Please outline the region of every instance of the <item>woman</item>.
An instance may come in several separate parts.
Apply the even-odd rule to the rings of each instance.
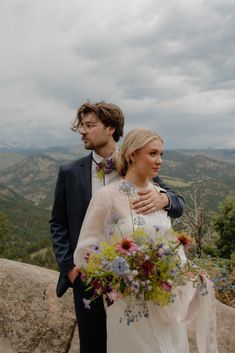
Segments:
[[[162,163],[163,141],[161,137],[150,129],[133,129],[124,140],[117,165],[118,171],[122,177],[120,181],[106,186],[96,193],[92,199],[83,224],[74,256],[74,262],[78,267],[84,264],[88,252],[102,241],[111,241],[122,234],[131,234],[134,228],[141,225],[151,237],[164,237],[172,226],[166,211],[161,210],[148,215],[139,216],[130,208],[131,197],[135,198],[139,189],[154,188],[159,192],[165,192],[160,188],[152,184],[151,179],[157,176]],[[199,353],[217,353],[214,299],[213,293],[210,283],[207,283],[208,294],[203,296],[190,283],[179,288],[174,303],[161,307],[148,302],[149,317],[133,322],[128,327],[124,322],[120,322],[120,318],[123,314],[126,304],[126,299],[119,299],[106,309],[107,313],[107,335],[108,353],[125,353],[129,352],[138,353],[189,353],[186,325],[196,320],[197,324],[197,340]],[[182,261],[186,261],[182,248],[179,252]],[[127,191],[127,184],[132,186]],[[115,214],[116,221],[112,222]]]

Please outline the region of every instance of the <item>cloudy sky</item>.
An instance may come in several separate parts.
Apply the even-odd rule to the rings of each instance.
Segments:
[[[136,126],[153,128],[163,136],[166,148],[235,148],[235,0],[46,0],[0,0],[0,40],[1,44],[0,67],[0,145],[7,143],[42,145],[59,145],[80,142],[80,137],[68,129],[75,115],[77,107],[88,99],[92,101],[104,100],[117,104],[124,110],[126,119],[125,132]]]

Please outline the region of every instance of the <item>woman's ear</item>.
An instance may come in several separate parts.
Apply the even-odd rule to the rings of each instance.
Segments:
[[[129,159],[132,163],[134,163],[136,158],[136,153],[134,150],[134,152],[130,154]]]

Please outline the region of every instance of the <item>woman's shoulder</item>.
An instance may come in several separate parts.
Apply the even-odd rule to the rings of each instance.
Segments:
[[[116,181],[116,182],[111,183],[102,187],[97,191],[96,190],[96,195],[102,195],[107,194],[105,195],[112,194],[114,192],[118,191],[120,187],[120,181]]]
[[[164,192],[165,194],[166,190],[165,189],[161,187],[157,184],[153,184],[153,187],[159,192]]]

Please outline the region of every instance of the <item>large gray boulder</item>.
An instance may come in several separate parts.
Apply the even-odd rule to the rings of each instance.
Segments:
[[[57,299],[55,292],[55,288],[58,276],[58,272],[23,263],[0,259],[0,353],[79,353],[79,342],[74,314],[73,301],[71,291],[67,291],[63,298]],[[218,348],[220,353],[235,353],[235,336],[233,332],[235,325],[235,309],[216,301],[217,321],[217,328]],[[196,348],[195,339],[195,333],[193,327],[189,329],[189,337],[191,353],[198,353]]]
[[[234,333],[235,321],[235,309],[224,304],[216,300],[216,307],[217,335],[217,339],[218,349],[219,353],[235,353],[235,337]],[[195,328],[193,324],[188,330],[190,349],[190,353],[198,353],[196,345]]]
[[[58,272],[27,264],[4,259],[0,259],[0,353],[67,353],[70,347],[76,324],[74,313],[71,291],[69,291],[60,299],[56,298],[55,288],[58,277]]]

